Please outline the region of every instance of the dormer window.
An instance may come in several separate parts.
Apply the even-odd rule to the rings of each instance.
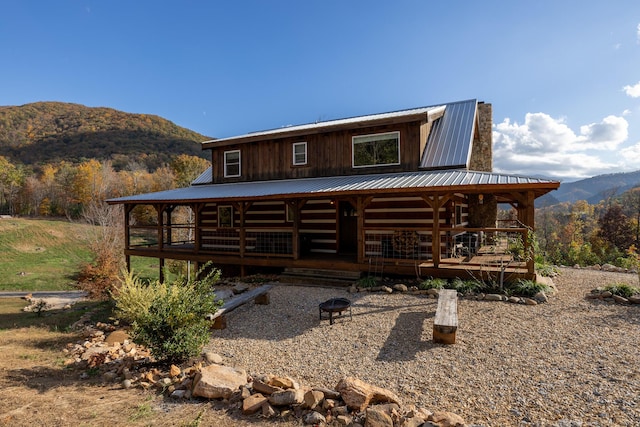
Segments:
[[[297,166],[300,165],[307,165],[307,142],[299,142],[293,144],[293,165]]]
[[[385,133],[357,136],[352,137],[352,164],[353,168],[393,165],[400,165],[400,147],[399,142],[400,136],[400,132],[389,132]]]
[[[235,150],[231,151],[224,151],[224,177],[237,177],[241,176],[241,157],[240,150]]]

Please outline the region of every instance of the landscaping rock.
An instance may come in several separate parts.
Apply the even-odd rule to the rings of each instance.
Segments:
[[[431,422],[434,427],[465,427],[466,425],[465,421],[461,417],[456,414],[442,411],[443,412],[436,412],[430,417],[428,421]]]
[[[303,417],[303,421],[305,424],[312,425],[320,425],[326,423],[326,419],[323,415],[318,412],[314,411],[312,411],[308,413]]]
[[[304,395],[304,401],[305,407],[313,410],[314,409],[321,404],[324,399],[324,395],[321,391],[313,390],[308,390]]]
[[[267,381],[267,384],[284,389],[298,389],[299,385],[296,381],[289,377],[274,376],[270,376]]]
[[[391,417],[384,409],[373,406],[366,409],[366,414],[365,427],[393,427],[393,421]]]
[[[402,284],[397,284],[393,286],[393,290],[397,292],[406,292],[408,291],[408,287],[406,285]]]
[[[623,297],[619,295],[613,295],[613,297],[612,297],[616,303],[620,303],[625,304],[629,302],[629,300],[628,299]]]
[[[254,391],[268,395],[269,395],[275,392],[282,391],[283,391],[283,388],[277,387],[267,384],[261,380],[255,379],[254,380],[252,384],[252,389],[253,387]]]
[[[121,330],[116,330],[112,332],[107,335],[104,341],[110,345],[119,344],[124,344],[125,342],[130,340],[130,337],[128,333],[124,330],[119,329]]]
[[[207,352],[203,355],[205,360],[209,363],[216,364],[223,364],[223,360],[221,356],[219,354],[212,352]]]
[[[395,394],[388,390],[368,384],[354,377],[347,377],[340,380],[336,388],[347,406],[352,409],[362,411],[368,407],[371,403],[396,403],[400,405],[400,400]]]
[[[266,418],[271,418],[277,415],[277,414],[274,408],[267,402],[264,402],[262,406],[262,416]]]
[[[341,394],[337,392],[337,391],[322,387],[314,387],[313,390],[319,391],[323,393],[325,399],[339,399]]]
[[[541,291],[537,293],[536,293],[533,298],[536,302],[540,303],[544,303],[548,302],[548,298],[545,292]]]
[[[484,300],[487,301],[502,301],[503,299],[502,295],[496,294],[487,294],[484,296]]]
[[[272,394],[268,396],[268,400],[271,405],[278,406],[286,406],[295,405],[303,403],[304,399],[304,394],[302,390],[296,389],[289,389],[287,390],[279,391]]]
[[[242,386],[247,383],[247,375],[245,370],[213,364],[202,368],[195,378],[195,383],[193,393],[193,397],[202,397],[211,399],[222,398],[228,398]]]
[[[256,413],[262,410],[263,403],[268,403],[268,399],[263,395],[259,393],[251,395],[243,400],[242,405],[242,413],[246,415]]]

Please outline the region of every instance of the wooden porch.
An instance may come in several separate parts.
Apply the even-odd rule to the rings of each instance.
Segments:
[[[459,228],[452,229],[440,229],[440,245],[433,245],[431,237],[433,229],[394,229],[381,234],[379,230],[364,230],[365,238],[362,249],[344,253],[314,253],[300,249],[303,244],[293,245],[294,237],[286,233],[267,230],[260,232],[253,230],[254,236],[247,238],[247,231],[243,242],[238,239],[239,244],[231,249],[214,243],[196,250],[196,242],[179,240],[162,244],[129,245],[125,251],[128,262],[131,256],[159,258],[162,271],[165,259],[192,261],[197,265],[212,261],[215,265],[238,266],[241,276],[251,269],[260,268],[338,270],[360,272],[362,276],[400,275],[423,278],[431,277],[491,280],[514,280],[520,278],[536,279],[532,260],[524,257],[524,243],[528,238],[529,228]],[[398,236],[417,236],[403,244],[398,243]],[[217,236],[221,242],[229,242],[229,234]],[[298,256],[294,256],[294,245],[299,252]],[[419,235],[429,236],[420,241]],[[234,230],[230,232],[240,234],[240,230]],[[304,240],[304,236],[299,236],[298,240]],[[477,236],[484,236],[480,242]],[[360,260],[359,253],[364,255]]]

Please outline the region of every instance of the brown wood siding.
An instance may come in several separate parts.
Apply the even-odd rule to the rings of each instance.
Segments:
[[[401,172],[418,170],[420,159],[420,139],[425,137],[420,121],[406,123],[331,132],[320,134],[314,134],[301,137],[293,137],[234,145],[217,148],[212,148],[213,170],[213,183],[270,180],[345,175]],[[400,132],[400,165],[356,168],[352,168],[352,136],[391,132]],[[224,151],[241,150],[241,177],[224,178]],[[292,165],[292,145],[298,142],[307,142],[307,165]]]
[[[365,257],[381,257],[390,258],[406,256],[422,259],[427,259],[431,257],[431,231],[434,221],[434,211],[421,197],[378,197],[373,199],[365,209],[364,225],[365,229]],[[398,253],[397,247],[394,248],[394,237],[404,232],[417,234],[418,244],[415,253]],[[441,210],[441,218],[444,213]]]
[[[320,253],[337,253],[336,212],[336,204],[332,204],[328,198],[323,200],[311,200],[306,203],[301,210],[299,231],[302,241],[301,246],[301,252]]]

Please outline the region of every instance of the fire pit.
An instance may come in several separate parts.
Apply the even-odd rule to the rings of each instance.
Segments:
[[[335,313],[342,314],[344,311],[349,310],[350,319],[352,320],[351,301],[345,298],[333,298],[319,304],[319,317],[321,321],[323,313],[328,313],[329,317],[330,324],[333,324],[333,314]]]

